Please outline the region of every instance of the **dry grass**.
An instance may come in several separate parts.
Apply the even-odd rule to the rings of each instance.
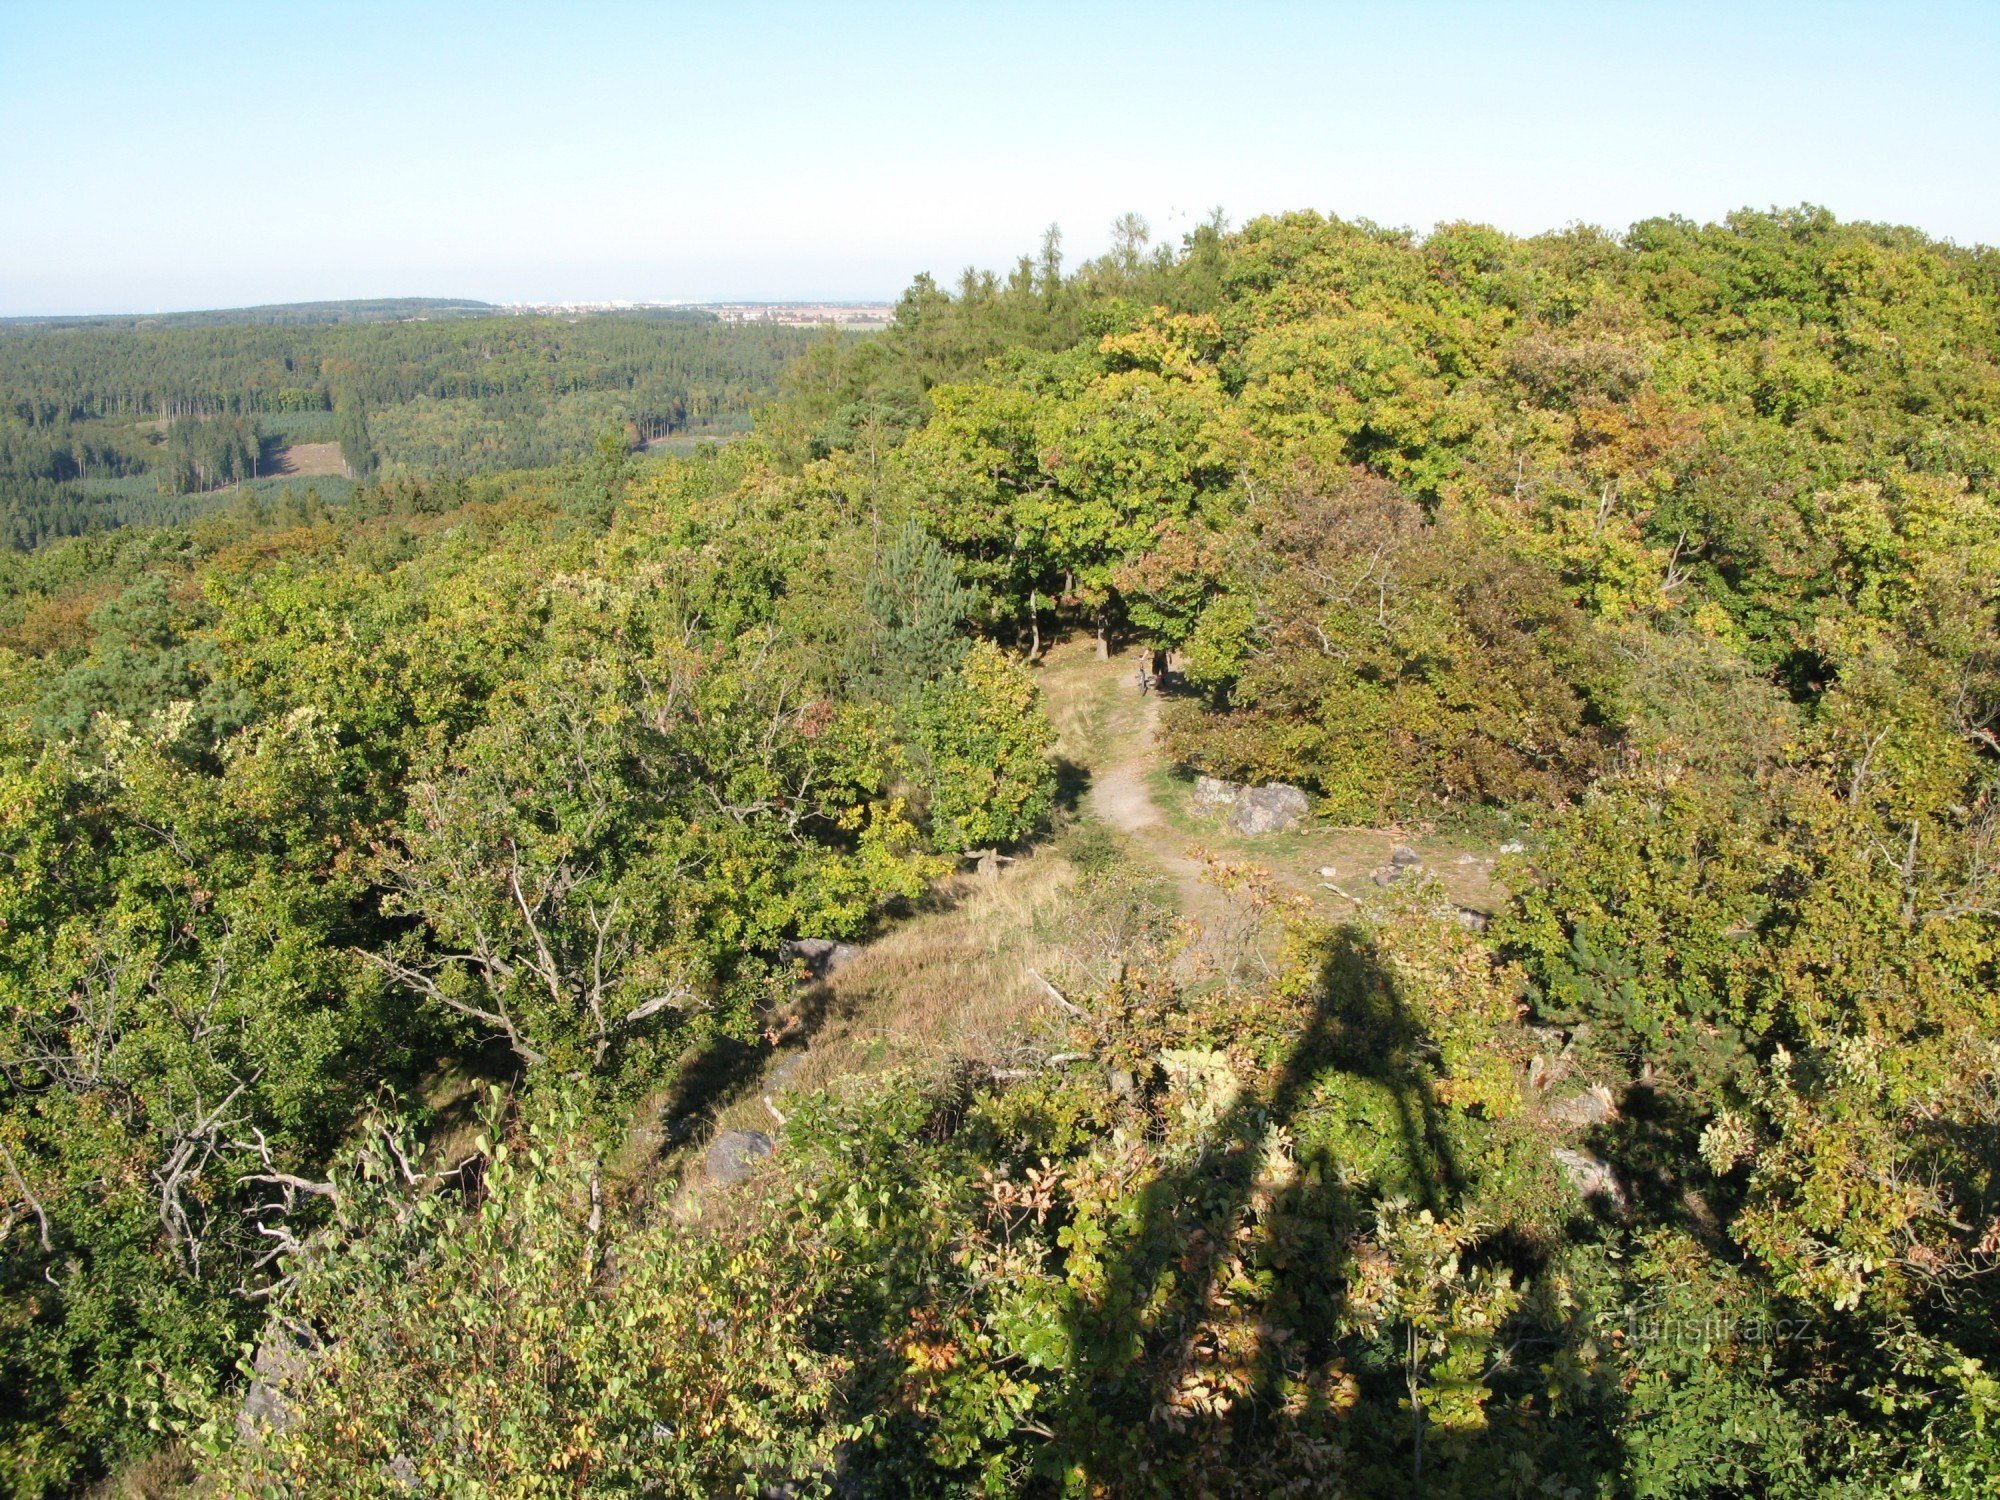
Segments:
[[[772,1122],[761,1098],[775,1073],[786,1091],[809,1091],[899,1068],[997,1060],[1026,1039],[1055,1030],[1058,1018],[1033,970],[1050,971],[1062,955],[1047,937],[1068,907],[1076,873],[1063,857],[1046,848],[987,877],[959,875],[940,892],[939,906],[908,921],[865,949],[801,1001],[820,1015],[808,1048],[775,1057],[764,1087],[722,1112],[720,1124],[769,1130]]]
[[[1163,834],[1201,846],[1231,860],[1249,860],[1268,868],[1283,886],[1305,895],[1330,914],[1346,915],[1354,906],[1329,889],[1319,870],[1330,865],[1336,872],[1330,883],[1361,897],[1375,891],[1371,872],[1387,864],[1397,845],[1412,847],[1457,906],[1490,913],[1506,901],[1507,891],[1494,879],[1499,856],[1498,845],[1466,834],[1425,832],[1396,828],[1333,827],[1314,820],[1300,831],[1247,837],[1231,830],[1220,814],[1197,811],[1192,804],[1192,784],[1170,767],[1161,766],[1147,775],[1148,788],[1161,817]]]

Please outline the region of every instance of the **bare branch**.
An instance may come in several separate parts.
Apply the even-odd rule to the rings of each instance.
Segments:
[[[1088,1013],[1065,997],[1058,988],[1036,969],[1031,967],[1025,970],[1042,988],[1048,998],[1056,1005],[1067,1013],[1080,1019],[1088,1019]]]
[[[49,1220],[39,1200],[29,1188],[11,1152],[4,1144],[0,1142],[0,1160],[3,1160],[17,1190],[37,1220],[40,1245],[44,1252],[53,1253],[53,1246]]]
[[[527,1045],[512,1020],[502,1012],[487,1010],[447,993],[427,971],[405,963],[390,954],[357,949],[352,951],[381,970],[393,980],[448,1008],[495,1028],[505,1036],[512,1050],[526,1062],[537,1064],[546,1061],[545,1055]],[[486,966],[478,954],[451,954],[440,962],[457,961],[471,962]]]
[[[677,985],[666,992],[648,999],[630,1010],[622,1019],[621,1026],[630,1026],[667,1008],[681,1006],[690,997],[691,991],[686,985]]]

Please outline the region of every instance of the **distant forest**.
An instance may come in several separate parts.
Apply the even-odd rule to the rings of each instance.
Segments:
[[[0,328],[151,328],[265,325],[288,326],[383,322],[502,314],[502,307],[472,299],[401,297],[318,301],[146,314],[87,314],[0,318]]]
[[[262,476],[287,442],[336,442],[350,478],[455,477],[568,462],[608,435],[632,447],[675,433],[742,430],[753,407],[773,394],[779,372],[817,336],[804,329],[728,326],[693,311],[608,314],[581,318],[476,315],[485,305],[403,299],[139,319],[0,323],[0,540],[17,549],[98,528],[186,519],[190,495],[210,494]]]

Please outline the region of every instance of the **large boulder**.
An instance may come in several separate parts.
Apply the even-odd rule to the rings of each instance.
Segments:
[[[1298,787],[1280,783],[1244,788],[1238,793],[1228,820],[1229,826],[1240,833],[1251,836],[1290,830],[1300,825],[1310,812],[1306,794]]]
[[[750,1176],[759,1160],[771,1154],[774,1149],[773,1139],[763,1132],[731,1129],[719,1132],[711,1142],[704,1156],[704,1168],[710,1181],[725,1185],[739,1183]]]

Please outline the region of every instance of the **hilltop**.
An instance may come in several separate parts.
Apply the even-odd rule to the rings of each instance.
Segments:
[[[346,491],[53,540],[0,558],[0,1427],[15,1493],[687,1495],[1986,1495],[2000,1475],[2000,1339],[2000,259],[1803,208],[1522,237],[1457,222],[1420,234],[1298,212],[1154,246],[1133,218],[1105,257],[1068,269],[1056,235],[1007,271],[914,281],[879,334],[509,317],[308,329],[315,363],[281,364],[298,329],[159,330],[172,367],[81,360],[90,330],[0,335],[0,358],[77,426],[182,400],[187,462],[232,463],[224,421],[303,413],[365,435],[378,469]],[[637,409],[641,369],[685,379],[741,436],[666,456],[636,426],[505,472],[465,462],[529,414]]]

